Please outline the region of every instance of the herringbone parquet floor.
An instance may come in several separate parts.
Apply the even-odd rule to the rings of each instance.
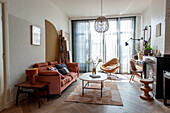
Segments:
[[[64,100],[74,89],[81,81],[79,80],[75,82],[62,93],[61,97],[55,97],[55,96],[50,98],[50,101],[47,102],[45,98],[41,98],[41,108],[38,108],[38,106],[35,98],[32,98],[28,101],[24,100],[20,102],[18,107],[14,106],[8,109],[3,111],[2,113],[170,113],[170,106],[164,106],[163,104],[163,100],[158,100],[154,99],[153,101],[147,101],[143,100],[139,97],[142,92],[140,89],[141,84],[139,81],[139,77],[135,77],[134,81],[130,83],[129,82],[130,75],[118,75],[120,77],[118,80],[114,80],[115,83],[117,83],[120,93],[123,102],[123,106],[102,105],[85,104],[81,103],[65,102],[64,101]]]

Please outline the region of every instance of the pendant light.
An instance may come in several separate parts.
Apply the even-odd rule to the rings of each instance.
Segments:
[[[102,15],[102,0],[101,1],[101,16],[98,17],[95,21],[95,25],[94,26],[96,31],[100,33],[102,33],[106,32],[109,28],[109,23],[107,18],[103,16]]]

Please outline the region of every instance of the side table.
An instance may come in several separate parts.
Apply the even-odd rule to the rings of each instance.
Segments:
[[[153,83],[153,80],[151,79],[142,79],[139,81],[145,85],[141,87],[141,90],[144,91],[144,94],[140,95],[140,98],[146,100],[153,100],[153,97],[148,93],[153,90],[149,87],[150,82],[151,83]]]
[[[40,109],[40,100],[39,95],[40,91],[45,90],[47,95],[47,101],[49,101],[49,90],[48,86],[49,82],[37,82],[34,84],[30,84],[29,81],[25,81],[27,82],[24,82],[14,85],[19,88],[17,89],[16,102],[16,107],[18,104],[18,98],[21,92],[22,93],[35,93],[37,97],[38,102],[38,106]],[[26,91],[22,89],[31,89],[35,90],[31,92],[32,91]]]

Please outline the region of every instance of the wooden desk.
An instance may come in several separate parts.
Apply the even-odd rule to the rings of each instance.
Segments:
[[[38,106],[40,109],[40,100],[39,96],[40,90],[45,90],[47,95],[47,101],[49,101],[49,90],[48,86],[49,82],[37,82],[34,84],[30,84],[29,81],[25,81],[27,82],[23,82],[15,85],[17,87],[18,87],[16,98],[16,107],[18,104],[18,98],[21,92],[22,93],[35,93],[37,97],[38,101]],[[34,89],[32,91],[28,90],[23,90],[26,89]]]

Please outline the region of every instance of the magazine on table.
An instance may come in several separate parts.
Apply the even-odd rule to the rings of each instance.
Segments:
[[[102,76],[98,75],[94,74],[95,75],[89,75],[90,77],[95,78],[100,78]]]

